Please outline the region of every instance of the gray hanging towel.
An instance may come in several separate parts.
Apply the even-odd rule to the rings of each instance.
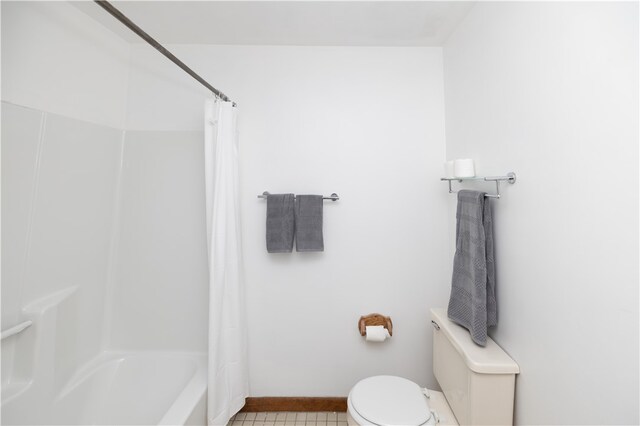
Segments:
[[[322,226],[323,227],[323,195],[297,195],[295,201],[296,239],[296,251],[303,252],[324,251]]]
[[[477,345],[485,346],[487,338],[487,327],[497,325],[497,308],[495,292],[495,277],[493,228],[490,205],[486,200],[484,192],[461,190],[458,194],[456,233],[456,249],[454,260],[451,293],[448,308],[448,317],[453,321],[469,330],[472,339]]]
[[[267,199],[266,238],[267,251],[270,253],[290,253],[293,249],[293,241],[295,228],[294,215],[294,194],[268,194]]]

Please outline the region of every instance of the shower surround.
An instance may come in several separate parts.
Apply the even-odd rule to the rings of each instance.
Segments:
[[[178,144],[175,137],[122,130],[2,102],[3,237],[3,328],[30,319],[32,326],[2,341],[2,424],[114,424],[179,424],[190,419],[205,423],[206,389],[206,238],[201,236],[203,254],[182,259],[188,270],[180,275],[180,254],[190,250],[179,238],[189,238],[188,225],[178,231],[169,221],[180,217],[186,224],[204,221],[204,201],[202,217],[184,217],[179,206],[169,207],[178,199],[191,206],[200,196],[202,169],[191,168],[192,159],[201,143],[201,134],[180,135]],[[182,163],[184,173],[172,180],[161,178]],[[180,299],[173,296],[177,281],[189,289]],[[147,246],[162,244],[162,238],[172,241],[162,253]],[[125,315],[135,309],[137,317]]]
[[[67,2],[2,2],[2,12],[2,330],[29,319],[34,325],[2,341],[2,424],[76,424],[99,423],[146,424],[165,421],[174,424],[190,419],[205,423],[205,407],[208,298],[202,146],[202,132],[150,132],[129,130],[126,125],[132,46]]]

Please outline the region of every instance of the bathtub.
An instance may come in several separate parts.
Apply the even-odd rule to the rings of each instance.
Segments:
[[[207,380],[206,355],[197,353],[150,352],[134,353],[104,352],[79,369],[59,391],[47,392],[46,388],[32,383],[23,391],[6,397],[3,391],[2,425],[21,424],[130,425],[165,425],[206,424],[206,396]]]

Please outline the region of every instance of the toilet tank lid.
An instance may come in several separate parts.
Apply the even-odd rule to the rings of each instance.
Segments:
[[[486,347],[481,347],[473,342],[467,329],[449,320],[445,309],[440,308],[431,309],[431,319],[437,323],[440,327],[440,331],[445,333],[453,345],[463,358],[470,369],[475,372],[485,374],[519,374],[519,365],[501,348],[492,339],[488,337]]]

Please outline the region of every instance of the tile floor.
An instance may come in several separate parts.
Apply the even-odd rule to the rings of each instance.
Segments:
[[[257,413],[239,413],[230,420],[227,426],[347,426],[346,413],[342,412],[259,412]]]

